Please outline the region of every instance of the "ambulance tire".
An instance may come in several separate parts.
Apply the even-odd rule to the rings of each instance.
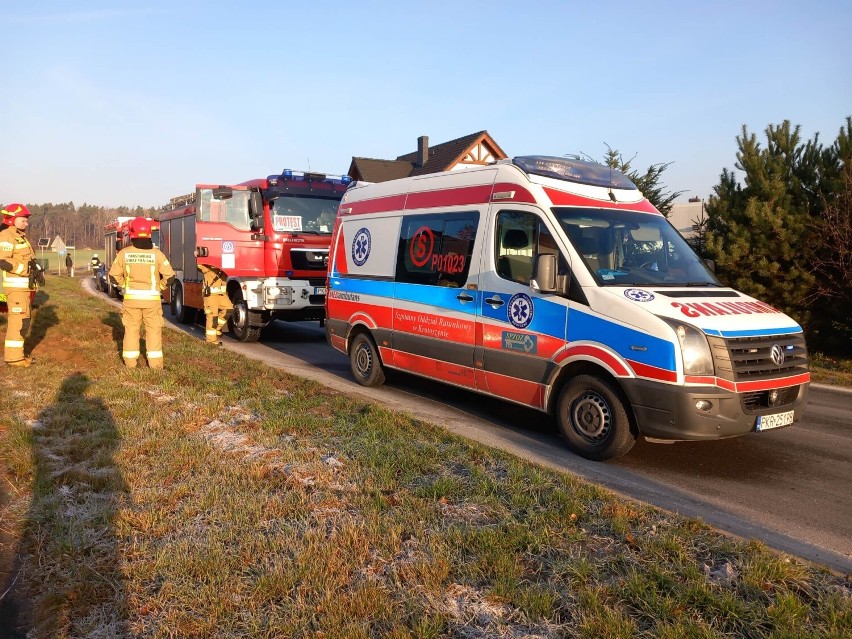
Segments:
[[[367,333],[360,333],[353,338],[349,350],[351,372],[356,381],[360,384],[367,387],[379,386],[383,384],[386,378],[378,350],[372,338]]]
[[[630,419],[620,394],[606,381],[596,375],[579,375],[565,384],[559,395],[557,406],[557,420],[561,431],[571,447],[581,456],[594,461],[602,461],[615,458],[625,454],[634,446],[635,439],[630,426]]]

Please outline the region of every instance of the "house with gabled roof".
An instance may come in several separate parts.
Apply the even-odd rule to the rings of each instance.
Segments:
[[[461,170],[472,167],[486,165],[496,160],[508,158],[505,153],[487,131],[483,130],[466,136],[430,147],[428,136],[420,136],[417,141],[417,150],[400,156],[393,160],[353,157],[347,174],[357,181],[380,182],[401,178],[445,171]]]

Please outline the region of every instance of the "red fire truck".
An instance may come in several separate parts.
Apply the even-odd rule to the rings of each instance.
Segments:
[[[245,342],[257,341],[263,327],[274,319],[324,321],[325,284],[330,239],[339,202],[351,181],[349,177],[286,170],[281,173],[231,186],[197,185],[194,193],[172,199],[168,210],[159,216],[163,250],[176,272],[174,284],[165,296],[177,321],[188,324],[203,307],[201,275],[196,266],[202,264],[221,269],[228,277],[227,294],[235,306],[229,325],[235,338]]]
[[[121,291],[111,283],[107,275],[108,271],[115,259],[117,252],[129,245],[128,224],[137,216],[120,216],[105,226],[104,239],[104,259],[101,264],[100,270],[95,277],[96,286],[110,297],[115,298],[120,297]],[[152,221],[152,239],[155,247],[159,247],[159,225],[151,218],[146,218]]]

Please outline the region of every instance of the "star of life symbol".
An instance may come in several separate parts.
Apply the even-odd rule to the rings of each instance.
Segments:
[[[371,236],[369,230],[365,228],[362,228],[357,231],[352,243],[352,258],[354,263],[358,266],[362,266],[367,260],[369,256],[371,247]]]
[[[655,299],[654,293],[641,289],[631,288],[624,291],[624,295],[629,299],[636,302],[649,302]]]
[[[508,304],[507,310],[510,323],[518,328],[526,328],[531,322],[533,318],[534,309],[532,301],[528,295],[521,293],[513,295]]]

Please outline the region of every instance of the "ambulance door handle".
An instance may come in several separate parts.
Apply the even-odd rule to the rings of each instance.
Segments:
[[[498,296],[494,296],[494,297],[486,299],[485,301],[486,303],[491,305],[496,308],[503,305],[504,301],[500,298]]]
[[[474,297],[465,292],[463,292],[458,295],[457,294],[457,299],[464,303],[473,301]]]

